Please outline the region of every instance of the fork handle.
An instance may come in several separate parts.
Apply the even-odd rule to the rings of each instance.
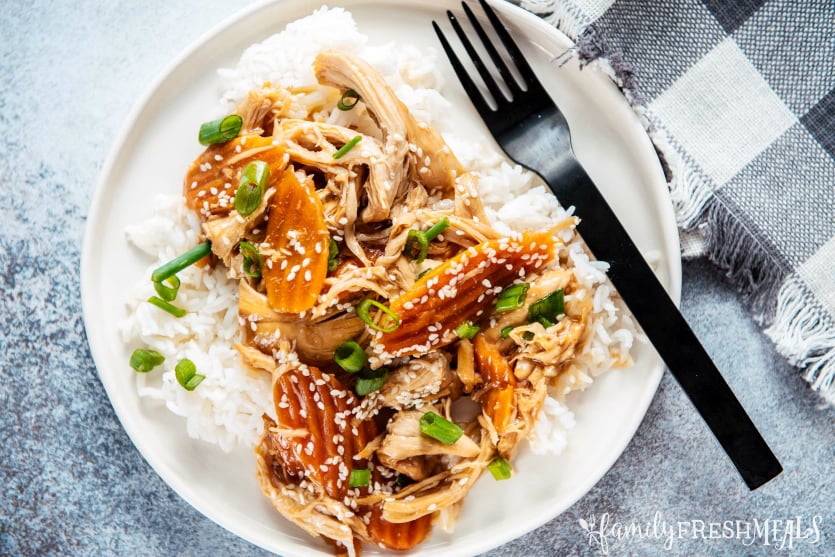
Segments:
[[[597,259],[610,263],[609,278],[668,368],[684,390],[751,490],[755,489],[778,475],[783,469],[690,327],[598,189],[574,157],[562,161],[551,177],[544,177],[550,188],[564,206],[574,205],[577,214],[582,216],[578,231]]]

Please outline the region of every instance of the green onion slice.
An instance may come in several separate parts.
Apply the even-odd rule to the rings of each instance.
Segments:
[[[420,272],[417,277],[418,280],[422,278],[432,270],[432,268],[427,268]]]
[[[260,204],[263,196],[264,191],[269,181],[270,173],[269,167],[267,163],[259,160],[249,163],[242,171],[239,187],[236,192],[234,200],[234,206],[238,213],[243,216],[247,216],[254,212]]]
[[[207,240],[197,246],[157,268],[151,275],[151,280],[155,283],[160,283],[184,269],[195,263],[210,253],[211,253],[211,243]]]
[[[159,353],[151,349],[135,349],[131,355],[130,360],[130,366],[136,371],[142,373],[148,372],[164,362],[164,357]]]
[[[363,369],[367,361],[367,355],[361,346],[356,341],[347,341],[339,346],[334,353],[334,361],[344,370],[350,373],[356,373]]]
[[[440,221],[428,229],[425,233],[428,241],[432,241],[439,235],[449,227],[449,221],[447,217],[443,217]]]
[[[359,375],[355,384],[355,391],[358,395],[363,396],[367,395],[380,389],[386,382],[388,375],[388,368],[382,367],[376,370],[364,369]]]
[[[195,365],[190,359],[181,359],[175,367],[175,376],[179,384],[188,391],[192,391],[205,379],[205,375],[197,374]]]
[[[535,337],[535,336],[534,332],[530,331],[526,331],[524,332],[523,333],[523,339],[527,341],[532,341]]]
[[[540,322],[546,328],[554,324],[557,320],[559,316],[564,314],[564,294],[563,289],[559,289],[529,305],[528,312],[528,318],[529,322]]]
[[[428,253],[429,242],[425,232],[413,229],[408,232],[406,242],[404,248],[404,253],[408,258],[412,259],[418,264],[422,263],[425,259]]]
[[[436,413],[431,411],[424,414],[420,419],[420,432],[447,445],[453,445],[463,434],[463,429],[459,426],[445,419]]]
[[[367,469],[352,469],[350,473],[349,480],[349,487],[353,488],[356,487],[364,487],[370,485],[371,475],[371,470]]]
[[[240,185],[236,192],[234,200],[234,206],[237,212],[242,216],[247,216],[253,213],[260,204],[263,196],[263,190],[259,185],[248,183]]]
[[[261,278],[261,260],[259,251],[255,245],[247,241],[241,241],[238,246],[243,257],[242,271],[248,276],[256,279]]]
[[[147,299],[147,303],[148,302],[162,310],[165,311],[178,318],[185,316],[187,312],[181,308],[173,305],[159,297],[155,296],[152,296]]]
[[[409,230],[404,248],[404,254],[418,264],[422,263],[425,259],[428,253],[429,243],[445,230],[449,227],[449,221],[446,216],[437,223],[424,232],[416,229]]]
[[[509,463],[503,457],[498,457],[491,462],[487,467],[490,472],[496,480],[504,480],[511,479],[512,469]]]
[[[400,318],[391,310],[386,306],[376,300],[368,299],[363,299],[358,305],[356,309],[357,315],[365,324],[374,329],[387,333],[396,330],[400,324]],[[372,306],[376,307],[386,315],[382,319],[388,319],[392,324],[386,327],[379,325],[373,321],[369,313]]]
[[[511,325],[505,327],[501,329],[501,337],[505,339],[509,338],[510,334],[515,327]]]
[[[358,135],[349,141],[333,154],[333,159],[338,159],[342,157],[357,145],[361,140],[362,136]]]
[[[179,279],[175,274],[162,281],[153,283],[155,290],[159,296],[161,298],[165,301],[170,302],[175,300],[181,283]],[[167,281],[168,285],[165,284]]]
[[[269,181],[270,173],[269,165],[265,162],[260,160],[256,160],[247,164],[242,171],[240,184],[249,183],[255,184],[265,189]]]
[[[465,322],[460,325],[456,330],[458,336],[463,339],[471,339],[477,334],[480,329],[480,327],[469,322]]]
[[[343,93],[337,104],[338,109],[342,111],[347,111],[352,109],[360,99],[359,95],[354,89],[349,89]]]
[[[509,311],[521,308],[524,304],[526,294],[530,286],[529,283],[518,283],[510,286],[504,289],[497,299],[495,310],[497,312],[502,312]]]
[[[339,252],[339,248],[335,240],[331,237],[329,247],[328,265],[327,267],[329,273],[335,271],[339,263],[338,258]]]
[[[239,134],[243,121],[241,116],[236,114],[232,114],[223,118],[201,124],[198,136],[199,142],[202,146],[226,142],[234,138]]]
[[[400,473],[396,479],[396,486],[399,488],[403,488],[415,483],[415,480],[407,475]]]

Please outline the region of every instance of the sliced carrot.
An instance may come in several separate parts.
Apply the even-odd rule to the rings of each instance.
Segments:
[[[502,388],[494,388],[486,392],[482,399],[482,407],[487,415],[491,420],[496,431],[500,435],[506,432],[512,421],[514,414],[515,406],[514,387],[509,385]]]
[[[327,272],[330,237],[326,226],[322,202],[309,185],[300,183],[294,172],[288,171],[282,175],[270,204],[264,244],[270,248],[268,259],[262,266],[262,273],[266,286],[268,302],[278,312],[300,313],[313,307],[324,284]]]
[[[466,321],[474,321],[492,310],[492,303],[501,290],[517,279],[521,280],[553,259],[555,250],[555,241],[548,232],[525,233],[515,238],[505,238],[488,241],[460,252],[422,277],[405,293],[391,302],[390,308],[400,319],[400,325],[395,331],[378,335],[374,343],[376,353],[390,357],[396,357],[420,354],[435,350],[457,340],[456,328]]]
[[[239,185],[242,170],[249,163],[259,159],[269,165],[272,180],[277,180],[281,175],[287,163],[283,148],[273,145],[272,137],[264,137],[250,134],[237,137],[227,142],[210,146],[192,162],[184,180],[183,190],[186,206],[199,212],[205,218],[215,215],[226,216],[234,207],[234,197]]]
[[[346,495],[352,468],[367,468],[367,461],[352,458],[377,436],[377,429],[373,419],[354,424],[351,412],[358,404],[357,398],[333,376],[322,372],[313,366],[288,371],[279,376],[274,383],[274,395],[279,431],[277,438],[276,449],[281,459],[285,472],[298,479],[304,478],[318,485],[331,497],[341,502]]]
[[[424,540],[431,530],[431,514],[425,515],[411,521],[402,523],[393,523],[382,519],[382,509],[383,503],[379,502],[372,507],[371,516],[368,526],[368,533],[376,543],[384,545],[387,549],[402,550],[410,549]]]
[[[516,379],[507,361],[500,352],[497,346],[489,342],[483,334],[478,334],[474,339],[474,346],[476,365],[487,386],[487,390],[482,397],[482,407],[492,422],[498,434],[503,434],[510,425],[515,413],[515,392]]]

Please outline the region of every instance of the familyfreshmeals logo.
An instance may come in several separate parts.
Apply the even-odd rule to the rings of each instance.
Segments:
[[[727,543],[732,541],[747,546],[757,545],[768,546],[779,551],[791,551],[802,544],[815,545],[821,541],[820,529],[822,517],[818,515],[808,518],[797,516],[785,519],[768,518],[764,519],[709,521],[699,519],[679,520],[671,521],[664,518],[660,512],[656,512],[652,520],[647,522],[634,522],[623,523],[612,520],[607,512],[596,517],[593,513],[589,519],[579,518],[578,522],[587,537],[591,548],[599,550],[602,555],[608,555],[611,546],[621,541],[633,538],[660,541],[665,550],[672,550],[679,540],[700,540],[707,542],[714,540],[721,540]]]

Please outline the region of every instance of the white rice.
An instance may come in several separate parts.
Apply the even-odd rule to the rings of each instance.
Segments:
[[[240,334],[237,313],[237,282],[227,279],[221,265],[212,271],[193,267],[179,273],[182,283],[176,302],[189,313],[179,320],[144,302],[154,292],[148,277],[153,269],[197,244],[201,225],[196,215],[184,207],[181,197],[173,195],[157,199],[155,214],[150,220],[127,229],[128,240],[153,259],[129,300],[129,316],[121,326],[124,341],[132,347],[148,346],[166,356],[162,371],[136,375],[139,396],[162,402],[170,411],[185,418],[188,435],[216,444],[226,452],[237,446],[254,446],[262,432],[262,413],[275,416],[268,374],[245,371],[233,346]],[[290,86],[316,85],[311,66],[317,53],[326,49],[340,49],[363,57],[374,66],[419,119],[425,120],[441,132],[463,165],[479,175],[479,188],[493,226],[502,232],[544,228],[571,216],[544,186],[535,184],[533,174],[510,164],[487,140],[458,137],[443,118],[452,108],[439,92],[444,83],[438,68],[437,53],[399,44],[371,46],[357,28],[350,14],[341,8],[322,8],[308,17],[289,24],[285,30],[245,50],[236,68],[219,70],[226,86],[217,113],[226,113],[244,99],[248,91],[269,81]],[[635,334],[634,324],[616,305],[613,291],[606,279],[607,264],[590,260],[579,241],[566,231],[572,264],[579,282],[593,291],[593,309],[589,325],[593,333],[583,353],[578,356],[572,370],[560,378],[554,396],[588,386],[600,372],[626,364]],[[571,411],[556,398],[547,398],[531,438],[532,450],[537,453],[560,453],[566,446],[566,431],[575,425]],[[192,393],[185,390],[174,379],[174,367],[181,358],[190,358],[206,378]],[[343,113],[329,116],[334,121],[348,117]]]

